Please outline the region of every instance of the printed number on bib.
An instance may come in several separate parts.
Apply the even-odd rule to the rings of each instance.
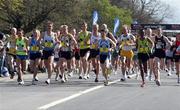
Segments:
[[[38,51],[39,49],[39,47],[37,46],[32,46],[31,49],[33,51]]]
[[[105,53],[109,52],[108,51],[108,48],[100,48],[100,52]]]
[[[53,44],[50,42],[46,42],[45,45],[45,47],[49,47],[49,48],[53,47]]]

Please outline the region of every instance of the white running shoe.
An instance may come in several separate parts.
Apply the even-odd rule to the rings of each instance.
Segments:
[[[69,72],[68,75],[70,77],[74,76],[73,75],[73,71],[71,72]]]
[[[66,81],[63,77],[61,80],[61,83],[65,83]]]
[[[24,85],[24,81],[22,80],[23,81],[19,81],[18,84],[20,85]]]
[[[149,75],[149,81],[152,81],[152,75]]]
[[[149,75],[147,73],[145,76],[146,81],[147,80],[149,79]]]
[[[85,80],[89,79],[87,78],[87,74],[85,74],[84,77]]]
[[[169,69],[167,76],[171,76],[172,75],[170,70]]]
[[[50,79],[48,79],[44,82],[47,84],[50,84]]]
[[[87,79],[91,78],[90,77],[89,73],[88,75],[87,73]]]

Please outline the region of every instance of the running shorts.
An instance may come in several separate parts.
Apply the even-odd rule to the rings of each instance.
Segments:
[[[48,50],[50,51],[43,50],[43,57],[42,55],[43,59],[47,60],[49,57],[54,55],[54,51],[52,50]]]
[[[90,55],[88,59],[95,58],[99,55],[99,48],[98,50],[94,49],[90,49]]]
[[[161,49],[159,50],[155,50],[154,54],[153,55],[153,56],[161,59],[161,58],[165,58],[166,56],[165,51]]]
[[[66,60],[70,60],[72,57],[72,51],[60,51],[59,54],[60,58],[65,58]]]
[[[88,48],[86,49],[80,49],[80,57],[84,57],[90,49]]]
[[[28,55],[16,55],[16,58],[22,60],[27,60],[28,59]]]
[[[138,60],[144,63],[145,61],[146,63],[149,59],[149,55],[146,53],[138,53]]]
[[[33,60],[40,59],[42,55],[40,54],[42,53],[38,52],[36,53],[30,53],[29,56],[30,60]]]
[[[180,55],[175,55],[175,53],[173,57],[175,62],[179,62],[180,58]]]
[[[100,54],[100,63],[103,64],[104,64],[109,57],[107,56],[109,55],[106,55]]]
[[[80,60],[80,53],[76,51],[75,54],[75,58],[76,60]]]
[[[121,50],[120,55],[123,57],[127,57],[125,58],[132,59],[134,55],[134,54],[132,50],[131,51]]]

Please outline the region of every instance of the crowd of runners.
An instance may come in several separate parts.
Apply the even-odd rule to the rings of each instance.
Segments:
[[[160,75],[161,71],[166,71],[167,75],[171,76],[172,72],[176,73],[177,77],[177,82],[180,83],[179,77],[180,73],[180,66],[179,62],[180,56],[180,33],[176,35],[176,40],[173,40],[169,37],[163,35],[163,31],[160,27],[156,29],[156,34],[150,28],[146,29],[142,29],[135,32],[132,32],[130,28],[126,25],[123,24],[121,34],[116,36],[111,33],[108,29],[107,25],[103,23],[100,27],[97,23],[92,26],[92,32],[87,30],[87,23],[83,22],[81,28],[79,32],[75,29],[71,29],[66,25],[61,25],[59,30],[57,32],[53,32],[53,22],[49,21],[48,20],[46,30],[45,32],[40,32],[40,30],[35,29],[30,37],[26,37],[22,29],[12,28],[9,37],[7,34],[5,40],[3,39],[0,40],[0,54],[1,62],[6,62],[1,65],[1,67],[7,67],[9,71],[11,80],[16,75],[18,76],[17,80],[18,84],[23,85],[24,83],[23,76],[26,71],[33,73],[32,82],[33,85],[36,85],[38,80],[38,71],[49,73],[47,75],[47,79],[44,79],[46,84],[50,84],[52,79],[52,74],[55,74],[55,81],[61,80],[62,84],[68,81],[68,77],[72,77],[74,74],[78,74],[78,79],[87,79],[91,76],[89,74],[92,70],[96,76],[94,80],[95,82],[99,82],[99,75],[102,74],[104,78],[104,85],[108,85],[108,81],[112,72],[114,74],[119,74],[119,79],[123,82],[127,80],[133,74],[135,74],[135,77],[141,76],[142,80],[141,87],[144,87],[146,79],[155,81],[156,85],[161,86]],[[1,60],[5,58],[5,61]],[[1,74],[3,69],[1,68]],[[121,71],[116,71],[119,69]]]

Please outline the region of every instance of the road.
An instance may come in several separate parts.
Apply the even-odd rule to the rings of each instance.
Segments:
[[[68,82],[62,84],[60,81],[54,81],[54,75],[50,85],[46,85],[44,82],[48,74],[39,74],[39,81],[37,85],[31,85],[31,81],[32,75],[28,74],[24,75],[25,85],[21,86],[16,84],[16,79],[11,80],[7,78],[0,78],[0,110],[60,110],[180,110],[180,84],[176,84],[176,75],[174,74],[168,77],[165,72],[162,72],[162,84],[159,88],[153,81],[147,81],[146,86],[143,88],[140,87],[140,79],[136,80],[135,78],[129,79],[125,82],[120,82],[119,80],[120,74],[114,75],[113,73],[110,78],[111,82],[109,86],[103,86],[103,79],[100,75],[100,82],[96,83],[94,81],[94,75],[92,72],[90,79],[86,80],[82,79],[82,80],[77,79],[77,75],[72,76],[74,77],[69,78]]]

